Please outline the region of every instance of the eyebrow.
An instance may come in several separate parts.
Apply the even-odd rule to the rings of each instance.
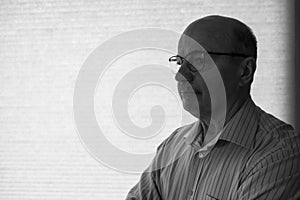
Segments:
[[[187,57],[197,53],[204,53],[207,51],[204,51],[194,50],[190,52],[186,55],[184,55],[176,54],[184,58],[188,58]]]

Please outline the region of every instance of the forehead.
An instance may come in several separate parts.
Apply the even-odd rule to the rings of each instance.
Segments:
[[[221,23],[217,23],[213,21],[205,21],[203,22],[193,23],[187,27],[183,34],[182,34],[178,44],[178,53],[183,56],[188,54],[193,51],[201,51],[222,52],[227,52],[232,51],[233,43],[232,36],[233,38],[233,31],[232,27],[224,27]]]
[[[191,36],[184,33],[183,33],[180,38],[178,45],[178,54],[182,56],[186,56],[192,54],[194,54],[198,52],[202,52],[211,51],[211,48],[209,44],[207,38],[206,40],[204,35],[198,35],[197,38]]]

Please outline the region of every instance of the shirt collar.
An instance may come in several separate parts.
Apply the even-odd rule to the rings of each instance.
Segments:
[[[259,114],[258,110],[251,98],[248,98],[239,110],[220,132],[222,132],[218,140],[225,140],[231,142],[249,149],[251,148],[255,135],[257,129]],[[196,138],[198,134],[202,134],[203,130],[204,130],[202,122],[199,120],[184,127],[182,131],[187,133],[183,136],[187,144],[191,144]]]
[[[254,103],[250,97],[245,101],[245,102],[241,108],[239,110],[233,117],[226,126],[221,135],[219,139],[225,140],[231,142],[249,149],[251,149],[253,143],[255,138],[255,134],[258,126],[259,114],[260,113],[258,108]]]
[[[192,144],[193,140],[194,141],[198,134],[201,134],[203,129],[202,124],[200,121],[200,120],[197,121],[189,125],[185,126],[183,130],[182,131],[186,132],[183,137],[185,140],[186,144]]]

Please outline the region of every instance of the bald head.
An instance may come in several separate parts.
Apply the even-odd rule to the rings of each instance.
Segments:
[[[208,51],[216,52],[244,54],[252,57],[256,59],[257,55],[257,42],[255,37],[252,31],[248,26],[241,22],[235,19],[227,17],[222,16],[212,15],[200,19],[193,22],[185,29],[184,34],[194,39]]]
[[[243,23],[235,19],[227,17],[214,15],[199,19],[193,22],[186,28],[179,41],[178,48],[178,55],[188,61],[182,64],[175,78],[184,104],[184,108],[196,117],[200,116],[204,121],[210,117],[210,105],[211,101],[210,96],[206,83],[209,79],[204,80],[201,73],[192,73],[191,66],[199,70],[205,74],[216,66],[221,76],[225,88],[227,104],[227,113],[234,113],[235,108],[242,104],[250,95],[251,84],[253,80],[255,69],[256,69],[257,45],[256,39],[250,28]],[[196,95],[196,100],[192,100],[186,91],[194,91]],[[209,81],[214,81],[215,76],[211,76]],[[223,98],[214,97],[215,102]],[[197,111],[198,105],[201,111],[201,116]],[[209,56],[202,52],[206,50]]]

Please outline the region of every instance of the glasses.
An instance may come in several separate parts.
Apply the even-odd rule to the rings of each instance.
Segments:
[[[207,55],[203,52],[201,52],[201,53],[197,55],[196,59],[193,59],[193,64],[192,64],[189,62],[183,57],[179,55],[171,56],[169,59],[170,66],[171,70],[175,75],[183,65],[187,67],[187,68],[190,72],[195,73],[198,71],[202,71],[205,65],[205,55]],[[212,52],[207,52],[207,54],[218,55],[230,56],[237,57],[242,57],[247,58],[245,57],[250,57],[249,55],[236,53],[230,53]]]

